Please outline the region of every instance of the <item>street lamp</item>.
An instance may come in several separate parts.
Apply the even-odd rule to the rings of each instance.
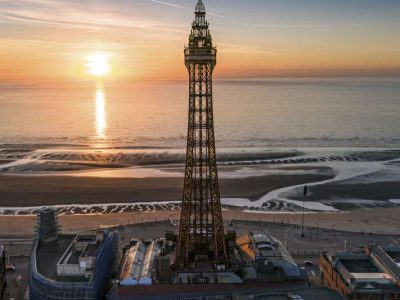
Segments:
[[[308,185],[304,186],[303,193],[303,203],[302,220],[302,230],[301,237],[304,237],[304,222],[305,206],[305,197],[307,196],[308,190],[308,186],[306,186]]]

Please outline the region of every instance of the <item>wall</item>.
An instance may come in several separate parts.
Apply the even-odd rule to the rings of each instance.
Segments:
[[[4,248],[0,245],[0,298],[1,300],[3,296],[5,291],[6,285],[6,277],[5,266],[6,264],[5,255],[6,257]]]

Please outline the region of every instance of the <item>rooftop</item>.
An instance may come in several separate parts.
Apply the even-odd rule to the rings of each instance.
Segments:
[[[58,240],[47,243],[41,242],[43,241],[38,241],[36,252],[36,264],[38,273],[49,279],[58,280],[57,275],[57,264],[68,248],[72,242],[75,236],[69,235],[60,236]]]
[[[387,247],[383,247],[383,250],[391,257],[394,262],[400,266],[400,246],[389,246]]]
[[[238,237],[236,241],[237,245],[246,255],[256,261],[259,258],[264,258],[281,257],[289,262],[294,264],[294,261],[281,242],[269,235],[265,234],[254,234],[250,232],[242,235]]]
[[[119,277],[121,281],[121,285],[126,285],[151,284],[153,279],[153,275],[152,273],[154,266],[156,258],[161,252],[161,240],[154,240],[150,242],[138,241],[132,242],[132,243],[125,253],[122,262],[122,268]]]
[[[287,278],[293,278],[301,276],[299,268],[291,256],[281,242],[270,235],[264,234],[255,234],[251,232],[250,233],[246,233],[240,236],[236,240],[236,245],[240,251],[240,259],[244,262],[251,265],[258,264],[266,265],[266,263],[273,265],[273,266],[282,268]]]
[[[372,246],[368,249],[370,253],[379,264],[381,268],[391,275],[396,281],[400,281],[400,246],[387,246],[383,247],[376,245],[378,246]]]
[[[96,253],[101,244],[94,242],[96,240],[94,236],[89,240],[82,239],[80,236],[72,235],[60,235],[57,240],[46,243],[39,240],[36,250],[36,265],[38,273],[49,279],[60,282],[90,282],[90,277],[85,278],[85,275],[62,276],[58,275],[58,270],[57,268],[60,264],[73,265],[79,266],[81,257],[95,256]],[[88,244],[89,241],[93,242]],[[78,244],[81,247],[77,247]]]
[[[370,273],[375,274],[380,272],[377,267],[373,264],[369,258],[367,257],[366,259],[362,260],[341,260],[341,262],[346,269],[351,273]]]
[[[328,260],[332,263],[337,272],[339,273],[343,280],[352,290],[363,292],[365,291],[370,292],[374,290],[379,291],[383,290],[388,291],[400,292],[400,288],[396,285],[395,281],[391,275],[381,268],[381,266],[368,254],[339,253],[334,256],[327,256]]]

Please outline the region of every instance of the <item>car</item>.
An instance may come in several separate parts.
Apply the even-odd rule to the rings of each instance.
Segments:
[[[303,297],[299,296],[300,295],[291,294],[287,294],[287,297],[292,300],[303,300]]]
[[[15,271],[16,269],[16,268],[15,264],[11,265],[6,265],[5,268],[6,271]]]
[[[305,263],[305,265],[309,266],[313,266],[314,265],[312,261],[307,260],[303,263]]]

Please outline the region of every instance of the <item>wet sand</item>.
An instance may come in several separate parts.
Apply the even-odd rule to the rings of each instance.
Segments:
[[[354,184],[352,183],[328,184],[316,186],[312,188],[312,194],[308,197],[308,201],[317,201],[320,199],[344,199],[348,198],[355,199],[376,200],[385,202],[389,199],[400,199],[400,181],[393,181],[391,182],[382,182],[364,183]],[[294,197],[292,198],[300,200],[302,197]]]
[[[56,176],[7,176],[0,176],[0,207],[19,207],[49,205],[97,204],[148,202],[181,201],[183,178],[101,178]],[[220,178],[221,196],[228,198],[232,197],[256,199],[273,190],[283,187],[328,179],[334,176],[322,173],[318,174],[271,175],[245,178]]]

